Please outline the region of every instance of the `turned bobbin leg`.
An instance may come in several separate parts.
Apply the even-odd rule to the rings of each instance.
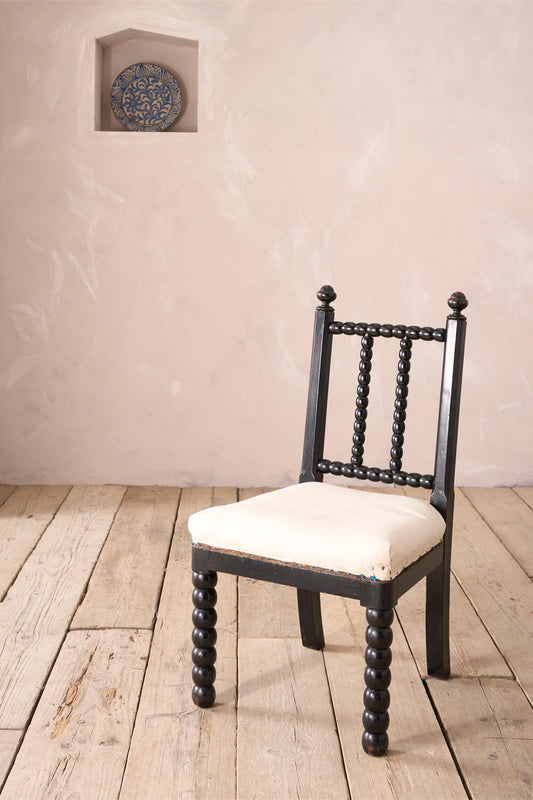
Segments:
[[[367,648],[365,654],[366,667],[365,674],[365,682],[363,724],[364,728],[362,739],[363,750],[369,755],[378,756],[385,755],[388,747],[388,740],[387,729],[389,725],[389,715],[387,710],[390,702],[389,686],[391,681],[391,673],[389,667],[391,663],[392,655],[390,648],[393,637],[391,626],[394,616],[393,610],[380,611],[375,609],[367,608],[366,617],[368,624],[366,635]]]
[[[193,668],[192,673],[193,683],[192,698],[195,704],[202,708],[208,708],[214,705],[216,694],[214,685],[216,674],[215,666],[216,656],[216,651],[215,647],[217,635],[215,627],[217,619],[217,614],[214,607],[217,600],[216,585],[218,577],[216,572],[193,572],[192,581],[194,586],[193,595],[193,603],[195,607],[192,616],[194,627],[192,635],[192,639],[194,646],[192,653]]]

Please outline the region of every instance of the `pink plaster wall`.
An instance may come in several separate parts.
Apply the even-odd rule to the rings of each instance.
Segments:
[[[275,485],[296,479],[299,467],[315,291],[325,282],[335,285],[339,318],[438,325],[447,312],[446,299],[452,290],[462,289],[471,300],[458,479],[465,485],[533,483],[532,401],[533,213],[533,3],[524,2],[291,2],[158,2],[18,2],[0,3],[2,122],[0,381],[1,481]],[[94,131],[95,40],[128,27],[200,41],[198,132],[172,135]],[[354,373],[336,370],[329,457],[346,458],[350,448]],[[437,354],[424,343],[412,417],[425,403],[431,374],[438,372]],[[394,377],[376,373],[377,421],[390,418]],[[422,426],[405,466],[416,469],[433,424]]]

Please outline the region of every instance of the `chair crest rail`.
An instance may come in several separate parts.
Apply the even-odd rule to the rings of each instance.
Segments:
[[[446,328],[441,328],[425,327],[374,323],[332,321],[327,328],[329,332],[336,335],[340,334],[378,337],[379,336],[386,338],[405,338],[416,340],[445,342],[446,338]]]

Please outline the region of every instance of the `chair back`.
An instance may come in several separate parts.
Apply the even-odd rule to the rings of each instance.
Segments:
[[[322,304],[316,308],[302,467],[300,482],[323,480],[324,473],[402,486],[421,487],[432,490],[430,501],[446,520],[453,509],[453,497],[459,413],[466,327],[466,319],[462,312],[469,304],[463,293],[455,292],[447,301],[452,311],[447,318],[445,328],[440,328],[371,323],[336,322],[331,304],[337,296],[331,286],[323,286],[316,295]],[[444,347],[436,446],[434,474],[423,474],[402,470],[403,449],[405,437],[411,356],[414,342],[440,342]],[[324,458],[324,445],[331,355],[333,337],[338,335],[359,336],[361,340],[357,393],[350,462],[334,461]],[[374,341],[379,337],[399,339],[399,350],[389,463],[387,467],[370,467],[364,464],[364,455]]]

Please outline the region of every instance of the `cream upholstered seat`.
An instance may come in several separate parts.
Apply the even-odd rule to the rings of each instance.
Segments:
[[[289,564],[319,568],[380,580],[390,580],[440,542],[445,531],[445,522],[437,510],[426,501],[397,494],[374,493],[330,484],[307,482],[266,493],[238,503],[209,508],[194,514],[189,518],[189,528],[193,544],[260,557]]]

